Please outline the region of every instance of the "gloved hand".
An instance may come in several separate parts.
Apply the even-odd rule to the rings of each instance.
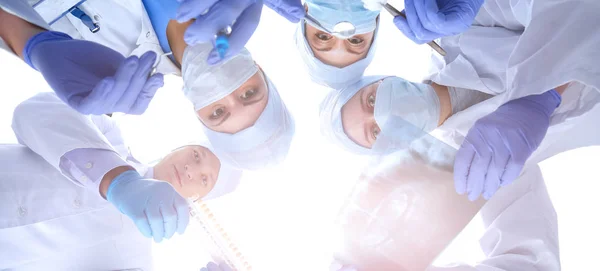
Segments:
[[[400,16],[394,17],[394,24],[410,39],[419,44],[426,43],[438,38],[448,36],[455,35],[465,31],[470,27],[479,10],[484,2],[484,0],[405,0],[405,11],[406,19]]]
[[[189,222],[189,208],[185,199],[181,197],[169,183],[150,179],[145,179],[133,170],[129,170],[120,174],[113,180],[109,186],[106,194],[107,200],[120,210],[124,214],[131,218],[144,236],[154,238],[155,242],[161,242],[163,238],[170,239],[176,231],[181,234],[184,232]]]
[[[268,7],[276,12],[285,18],[289,21],[293,23],[297,23],[306,16],[305,9],[300,0],[264,0],[264,4]]]
[[[229,42],[229,48],[226,53],[224,59],[227,59],[238,54],[244,47],[254,32],[258,25],[260,18],[263,4],[262,0],[177,0],[181,3],[177,12],[176,19],[180,22],[185,22],[193,19],[197,19],[187,29],[184,35],[184,39],[187,44],[192,45],[200,43],[214,43],[215,34],[231,25],[232,31],[228,38]],[[213,49],[210,53],[207,62],[212,65],[216,64],[222,61],[217,50]]]
[[[200,271],[233,271],[229,266],[225,264],[217,265],[217,264],[213,262],[209,262],[206,267],[201,269]]]
[[[538,147],[545,136],[550,122],[551,115],[561,102],[561,97],[554,89],[541,94],[528,96],[511,101],[501,106],[494,112],[478,120],[468,133],[455,158],[454,171],[455,189],[460,194],[468,193],[469,200],[475,201],[482,192],[485,199],[489,199],[500,187],[512,183],[519,175],[526,161]]]
[[[162,74],[149,75],[156,58],[156,53],[148,52],[140,58],[133,56],[126,59],[119,53],[107,47],[96,43],[83,40],[75,40],[63,33],[50,31],[46,31],[36,35],[29,39],[23,51],[25,62],[41,73],[60,99],[79,112],[85,114],[94,114],[98,115],[119,112],[130,114],[142,114],[147,108],[156,91],[164,85]]]

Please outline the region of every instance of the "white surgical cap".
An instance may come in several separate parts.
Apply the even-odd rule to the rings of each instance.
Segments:
[[[288,153],[295,130],[295,123],[290,113],[281,99],[277,90],[273,83],[265,76],[268,87],[268,102],[263,112],[252,126],[234,134],[223,133],[211,130],[204,125],[204,130],[209,140],[213,145],[219,157],[236,167],[240,169],[244,169],[253,170],[278,164],[284,160]]]
[[[211,191],[201,199],[204,200],[213,199],[224,195],[233,192],[237,187],[240,183],[243,171],[235,168],[230,165],[225,161],[219,157],[210,143],[206,142],[193,142],[185,146],[192,146],[197,145],[205,147],[211,151],[212,153],[216,155],[220,162],[220,167],[217,179],[217,181]]]
[[[195,110],[198,110],[211,104],[229,95],[243,84],[256,73],[259,69],[248,50],[244,48],[239,54],[223,62],[216,65],[209,65],[206,60],[212,48],[212,44],[197,44],[199,45],[189,46],[185,49],[182,61],[182,76],[184,83],[183,91],[185,95],[193,104]]]
[[[372,61],[376,50],[377,40],[377,35],[379,27],[376,27],[372,43],[366,57],[354,63],[342,68],[337,67],[325,64],[315,57],[311,48],[305,36],[305,22],[301,21],[295,32],[296,45],[306,69],[312,81],[319,84],[335,89],[341,89],[359,80],[368,66]]]
[[[372,153],[371,149],[360,146],[349,138],[344,131],[341,115],[342,108],[356,93],[364,87],[376,82],[388,76],[366,76],[353,84],[340,90],[334,90],[329,93],[320,105],[320,118],[321,132],[328,140],[353,153],[363,155],[367,155]]]

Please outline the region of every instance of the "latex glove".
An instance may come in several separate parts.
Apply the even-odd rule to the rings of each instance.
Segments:
[[[519,175],[526,161],[538,147],[545,136],[550,122],[551,115],[560,104],[562,98],[554,89],[539,95],[532,95],[511,101],[501,106],[494,112],[478,120],[468,133],[455,158],[454,171],[455,189],[460,194],[468,193],[469,200],[475,201],[481,193],[485,199],[489,199],[500,187],[512,183]]]
[[[454,35],[464,32],[471,26],[473,21],[482,5],[485,0],[405,0],[405,11],[406,19],[400,16],[394,17],[394,24],[410,39],[419,44],[427,43],[437,38]]]
[[[217,264],[213,262],[209,262],[206,267],[201,269],[200,271],[233,271],[228,265],[224,264],[217,265]]]
[[[260,19],[263,4],[262,0],[177,0],[181,3],[177,12],[176,19],[182,23],[193,19],[197,19],[187,29],[184,35],[184,39],[187,44],[192,45],[203,43],[214,43],[215,37],[218,32],[231,26],[233,30],[229,36],[229,47],[223,60],[230,58],[238,54],[244,47],[256,29]],[[214,49],[210,52],[207,62],[212,65],[216,64],[222,61],[216,49]]]
[[[149,52],[140,57],[133,56],[126,59],[119,53],[107,47],[93,42],[82,40],[75,40],[66,34],[58,32],[47,31],[36,35],[29,39],[23,51],[25,61],[32,67],[40,72],[59,98],[71,107],[83,114],[94,114],[98,115],[119,112],[130,114],[141,114],[145,111],[156,92],[164,83],[162,74],[149,75],[156,58],[155,52]]]
[[[264,4],[268,7],[276,12],[285,18],[289,21],[293,23],[297,23],[306,16],[305,9],[300,0],[264,0]]]
[[[176,231],[181,234],[184,232],[189,222],[189,208],[185,199],[181,197],[169,183],[150,179],[145,179],[133,170],[129,170],[118,175],[110,184],[107,191],[107,200],[120,210],[124,214],[132,219],[142,234],[147,237],[153,237],[156,242],[161,242],[164,238],[168,239],[172,237]]]

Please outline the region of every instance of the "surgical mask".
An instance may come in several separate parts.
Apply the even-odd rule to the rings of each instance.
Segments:
[[[345,67],[341,68],[326,64],[316,58],[306,38],[306,24],[302,20],[296,31],[296,46],[300,54],[303,63],[307,71],[312,82],[337,90],[347,87],[359,81],[362,77],[366,69],[370,64],[374,57],[377,45],[378,37],[378,31],[379,27],[375,27],[375,32],[373,37],[373,41],[365,58],[358,61]],[[373,21],[378,25],[376,18],[373,18]]]
[[[376,19],[380,12],[364,9],[362,1],[358,0],[307,0],[306,3],[308,7],[308,14],[315,18],[325,29],[325,30],[332,31],[339,22],[348,22],[355,26],[355,34],[362,34],[374,31],[376,27]],[[346,39],[350,37],[338,37]]]
[[[386,123],[390,117],[399,117],[408,123],[427,133],[437,128],[440,116],[440,104],[439,99],[434,89],[430,85],[410,82],[398,77],[391,77],[383,80],[377,88],[374,115],[375,120],[382,130]]]
[[[290,113],[281,99],[276,88],[272,82],[265,76],[269,90],[267,105],[253,126],[247,128],[234,134],[223,133],[214,131],[204,125],[204,132],[214,147],[217,155],[221,160],[226,162],[239,169],[254,170],[275,165],[280,163],[286,158],[295,130],[295,123]]]
[[[203,108],[225,97],[230,94],[238,88],[254,75],[259,69],[252,58],[251,54],[247,49],[243,49],[239,54],[229,59],[222,63],[212,66],[207,63],[207,59],[209,54],[214,47],[210,44],[197,44],[199,45],[189,46],[185,49],[182,61],[182,75],[184,84],[183,91],[185,95],[192,103],[196,111]]]

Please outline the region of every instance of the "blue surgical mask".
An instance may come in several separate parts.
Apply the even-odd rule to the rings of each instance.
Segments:
[[[306,3],[308,7],[308,14],[315,18],[326,30],[331,31],[334,29],[335,25],[341,22],[349,22],[355,26],[355,34],[362,34],[374,31],[377,24],[376,19],[380,12],[365,9],[361,0],[307,0]]]
[[[410,82],[398,77],[390,77],[383,80],[377,88],[374,115],[375,120],[383,131],[386,123],[391,117],[399,117],[408,123],[413,125],[418,129],[427,133],[432,131],[438,126],[440,115],[440,105],[438,96],[432,86],[425,84]]]

